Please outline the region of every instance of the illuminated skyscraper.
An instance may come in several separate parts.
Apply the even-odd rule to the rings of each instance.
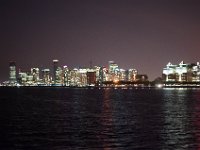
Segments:
[[[70,86],[77,86],[78,84],[77,85],[78,81],[78,77],[79,79],[78,74],[78,70],[79,69],[75,68],[74,69],[70,71]]]
[[[77,80],[78,78],[77,82],[78,86],[86,86],[87,84],[87,69],[85,68],[81,68],[83,69],[79,68],[78,71],[78,76]]]
[[[12,83],[16,82],[16,63],[14,62],[10,62],[9,65],[9,81]]]
[[[39,80],[39,68],[31,68],[31,73],[33,77],[33,80],[34,82],[38,82]]]
[[[55,59],[53,61],[53,80],[55,83],[56,79],[56,72],[58,68],[58,64],[59,60]]]
[[[118,69],[119,68],[117,64],[113,61],[109,61],[109,69],[108,67],[109,74],[114,74],[116,69]]]
[[[62,68],[61,67],[57,67],[55,81],[54,79],[54,84],[62,84],[62,73],[63,75]]]
[[[21,85],[26,85],[27,79],[27,73],[25,72],[21,72],[20,70],[18,80]]]
[[[42,75],[43,83],[46,83],[44,84],[49,85],[51,81],[50,74],[50,69],[43,69],[42,71]]]
[[[136,81],[137,71],[136,69],[129,69],[128,72],[128,81],[132,81],[130,82]]]
[[[70,84],[70,76],[69,72],[70,72],[67,66],[63,66],[63,83],[65,86],[69,86]]]

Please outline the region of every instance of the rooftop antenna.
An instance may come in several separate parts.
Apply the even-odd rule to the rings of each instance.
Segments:
[[[90,67],[91,70],[92,68],[92,60],[89,61]]]

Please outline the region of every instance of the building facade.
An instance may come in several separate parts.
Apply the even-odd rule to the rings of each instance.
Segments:
[[[165,82],[199,82],[200,80],[200,65],[198,61],[195,65],[194,63],[188,64],[184,63],[184,61],[181,62],[181,63],[177,65],[173,65],[173,64],[169,62],[166,66],[167,67],[163,68],[163,73],[162,77]]]
[[[17,81],[16,78],[16,63],[14,62],[10,62],[9,65],[9,79],[10,83],[15,83]]]

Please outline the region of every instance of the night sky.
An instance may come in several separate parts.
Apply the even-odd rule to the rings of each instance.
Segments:
[[[162,74],[162,69],[169,61],[176,64],[183,60],[188,63],[200,61],[200,1],[198,0],[118,0],[26,0],[1,0],[0,5],[0,50],[1,54],[0,65],[0,81],[7,80],[9,76],[8,61],[16,61],[17,67],[24,71],[28,70],[32,67],[47,68],[52,68],[52,59],[58,59],[61,66],[66,65],[71,68],[89,66],[89,62],[92,61],[92,65],[98,65],[107,66],[109,60],[113,60],[123,69],[136,68],[139,73],[148,75],[151,81]]]

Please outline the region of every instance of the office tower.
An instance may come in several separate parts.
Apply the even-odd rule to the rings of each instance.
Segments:
[[[85,68],[79,68],[77,74],[77,78],[76,83],[77,81],[77,86],[86,86],[87,84],[87,69]]]
[[[113,61],[109,61],[109,69],[108,67],[109,74],[114,74],[116,69],[119,69],[118,65]]]
[[[56,80],[56,72],[58,68],[58,64],[59,60],[55,59],[53,61],[53,80],[55,84]]]
[[[96,83],[96,72],[92,69],[91,69],[87,71],[87,85],[92,85],[93,87]]]
[[[33,77],[33,82],[38,82],[39,80],[39,68],[31,68],[31,73]]]
[[[57,67],[55,80],[54,81],[55,84],[62,84],[62,74],[63,76],[62,68],[61,67]]]
[[[98,81],[99,85],[102,85],[104,76],[103,73],[104,75],[103,71],[103,67],[100,67],[99,72],[98,76],[99,74],[98,79],[99,77]]]
[[[135,81],[136,81],[137,70],[135,69],[129,69],[128,72],[128,81],[132,82]]]
[[[94,66],[94,70],[96,73],[96,82],[99,82],[100,78],[100,68],[102,67],[98,66]]]
[[[67,66],[63,66],[63,83],[65,86],[69,86],[70,84],[70,72]]]
[[[47,85],[49,85],[51,81],[50,74],[50,69],[43,69],[42,71],[42,75],[43,83]]]
[[[197,82],[199,82],[200,80],[200,63],[198,62],[197,61],[196,65],[193,66],[192,71],[192,81]]]
[[[16,63],[14,62],[10,62],[9,65],[9,81],[12,83],[16,82]]]
[[[127,81],[127,77],[126,70],[124,69],[119,69],[119,73],[115,76],[115,82],[116,80],[123,81]]]
[[[27,74],[28,73],[24,72],[19,71],[19,75],[18,80],[21,85],[25,85],[27,81]]]
[[[78,80],[78,70],[79,69],[75,68],[74,69],[70,71],[70,86],[77,86]]]
[[[117,64],[113,61],[109,61],[109,65],[107,77],[107,81],[114,81],[117,77],[119,74],[119,68]]]

